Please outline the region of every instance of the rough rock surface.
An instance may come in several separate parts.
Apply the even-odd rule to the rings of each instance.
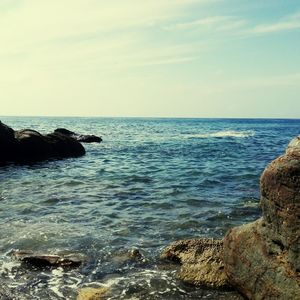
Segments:
[[[242,294],[251,299],[300,299],[300,186],[300,136],[289,144],[285,154],[276,159],[267,166],[261,177],[261,204],[263,212],[263,217],[255,222],[231,229],[224,238],[224,254],[225,270],[231,284],[235,286]]]
[[[165,259],[182,264],[177,277],[185,282],[198,285],[214,288],[228,288],[229,286],[224,269],[224,264],[222,259],[223,253],[223,244],[222,240],[207,239],[203,238],[201,239],[183,240],[175,242],[166,248],[161,255],[161,259]]]
[[[87,143],[98,143],[102,142],[102,138],[98,136],[92,135],[86,135],[78,134],[67,129],[63,128],[59,128],[54,131],[55,133],[59,133],[73,138],[77,140],[78,142]]]
[[[11,253],[12,257],[24,263],[29,266],[33,267],[37,269],[52,268],[56,268],[60,267],[65,268],[74,268],[79,267],[82,263],[82,259],[79,255],[71,254],[48,254],[30,251],[22,251],[18,250]]]
[[[33,162],[53,158],[63,158],[80,156],[85,154],[85,149],[77,140],[69,136],[56,132],[45,135],[41,134],[35,130],[27,129],[16,131],[0,122],[0,166],[10,162],[19,163]]]
[[[109,290],[107,287],[94,288],[90,287],[86,287],[79,290],[78,293],[77,300],[97,300],[104,299],[104,298],[107,294]]]

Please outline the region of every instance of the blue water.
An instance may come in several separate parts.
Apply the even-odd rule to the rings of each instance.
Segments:
[[[87,153],[84,157],[20,166],[12,165],[0,168],[0,279],[14,289],[16,294],[26,299],[75,299],[77,290],[86,286],[108,286],[111,290],[110,299],[230,299],[230,293],[209,291],[184,285],[177,280],[173,269],[165,266],[159,260],[160,251],[171,242],[179,239],[197,237],[222,237],[230,227],[252,221],[260,216],[259,201],[259,178],[266,165],[283,152],[289,141],[300,133],[300,120],[178,119],[108,118],[67,118],[1,117],[2,122],[16,129],[31,128],[46,134],[61,126],[77,132],[102,135],[103,144],[85,144]],[[15,249],[35,250],[56,253],[60,251],[76,252],[86,257],[84,265],[76,270],[56,270],[39,272],[25,269],[17,262],[12,260],[9,253]],[[145,257],[145,262],[131,262],[120,259],[121,253],[129,249],[139,249]]]

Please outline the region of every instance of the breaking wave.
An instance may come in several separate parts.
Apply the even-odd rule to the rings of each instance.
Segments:
[[[185,137],[187,138],[220,138],[227,137],[244,138],[251,137],[255,135],[254,131],[233,131],[227,130],[229,131],[221,131],[206,133],[194,134],[190,134]]]

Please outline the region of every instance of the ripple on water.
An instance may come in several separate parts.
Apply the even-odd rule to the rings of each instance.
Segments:
[[[233,295],[184,285],[178,282],[172,271],[159,268],[159,254],[162,248],[174,240],[201,236],[220,237],[231,227],[256,219],[261,214],[258,207],[259,187],[259,177],[266,164],[281,153],[290,139],[299,133],[300,121],[248,120],[138,119],[56,118],[8,118],[3,121],[15,128],[29,127],[49,132],[58,127],[65,127],[80,132],[93,133],[105,136],[103,144],[86,145],[87,155],[79,158],[45,162],[26,166],[10,166],[0,169],[0,242],[0,265],[1,279],[15,288],[18,294],[30,295],[27,299],[75,299],[77,288],[90,284],[107,285],[111,288],[113,299],[235,299]],[[7,253],[13,249],[38,250],[42,251],[75,250],[89,257],[88,262],[80,269],[69,272],[60,270],[41,273],[33,273],[23,269],[18,265],[8,266],[11,261]],[[109,254],[123,248],[130,249],[135,247],[146,253],[149,263],[143,266],[136,264],[114,264]]]

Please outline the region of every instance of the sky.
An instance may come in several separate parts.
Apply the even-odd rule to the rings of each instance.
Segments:
[[[300,0],[292,0],[109,0],[0,0],[0,115],[26,116],[84,116],[173,117],[277,118],[300,118]]]

